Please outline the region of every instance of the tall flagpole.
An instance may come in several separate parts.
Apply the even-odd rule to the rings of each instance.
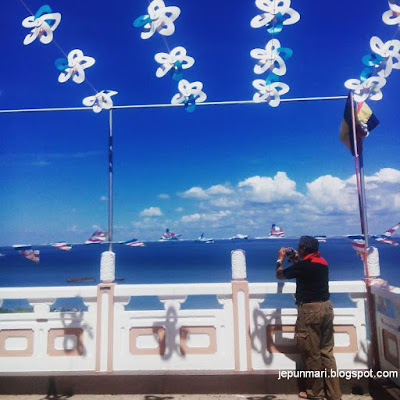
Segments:
[[[112,107],[109,111],[109,149],[108,153],[109,157],[109,177],[108,181],[109,185],[108,202],[108,231],[109,251],[112,251],[113,231],[113,128],[112,111]]]
[[[363,258],[365,280],[366,282],[367,307],[368,311],[371,348],[371,365],[376,371],[378,368],[379,356],[377,342],[374,299],[371,290],[368,263],[368,229],[366,209],[366,196],[365,191],[364,168],[362,151],[358,152],[356,128],[356,122],[353,97],[353,92],[350,91],[351,112],[353,137],[353,143],[355,166],[357,186],[359,206],[361,229],[364,239],[364,250],[362,254]]]

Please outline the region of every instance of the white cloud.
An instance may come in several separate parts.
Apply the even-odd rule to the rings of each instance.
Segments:
[[[218,185],[214,185],[208,188],[209,189],[204,189],[200,187],[193,187],[190,189],[180,194],[181,197],[188,198],[208,199],[210,196],[221,195],[228,195],[233,193],[233,190],[223,185],[219,184]]]
[[[237,198],[217,197],[219,198],[214,198],[210,200],[210,204],[213,206],[220,208],[227,208],[236,207],[242,204],[242,202]]]
[[[384,168],[369,177],[366,177],[366,182],[377,182],[381,183],[385,182],[390,183],[400,183],[400,171],[390,168]]]
[[[188,198],[197,198],[199,199],[206,198],[208,197],[205,191],[200,187],[192,187],[192,188],[180,194],[181,197]]]
[[[357,212],[358,208],[358,202],[356,180],[355,174],[345,181],[331,175],[327,175],[318,178],[312,182],[307,184],[308,191],[307,194],[308,205],[312,205],[316,207],[320,213],[329,213],[344,214]],[[400,210],[400,171],[389,168],[384,168],[371,176],[365,176],[366,186],[367,206],[368,212],[389,210],[388,211]]]
[[[100,201],[107,201],[108,199],[108,197],[104,195],[103,194],[100,198]]]
[[[227,195],[233,193],[233,190],[223,185],[217,184],[219,185],[214,185],[207,189],[206,188],[206,193],[210,195],[215,195],[222,194]]]
[[[161,199],[169,199],[170,197],[170,195],[163,193],[160,194],[159,193],[157,197]]]
[[[272,223],[276,223],[284,228],[288,237],[304,234],[318,234],[337,235],[358,232],[360,224],[359,219],[357,189],[355,176],[341,177],[330,175],[323,175],[301,186],[284,172],[278,172],[270,176],[251,176],[239,182],[215,184],[206,188],[195,186],[180,195],[186,198],[185,210],[176,205],[171,216],[164,216],[156,206],[142,211],[141,220],[131,224],[140,232],[140,237],[152,239],[159,237],[164,227],[173,227],[176,232],[182,233],[184,238],[197,238],[200,231],[214,237],[230,237],[237,233],[245,233],[251,236],[267,236]],[[370,232],[381,233],[397,221],[400,209],[400,170],[385,168],[365,177],[367,185],[366,194]],[[155,225],[154,216],[160,217]]]
[[[214,222],[231,215],[231,211],[227,210],[225,211],[220,211],[215,213],[203,214],[195,213],[195,214],[183,216],[180,220],[185,223],[198,221],[201,220],[206,221],[210,221]]]
[[[307,205],[315,205],[318,210],[322,213],[327,212],[338,212],[347,213],[356,211],[358,205],[354,185],[352,185],[350,181],[340,180],[342,179],[330,175],[326,175],[318,178],[311,182],[306,184],[308,190],[307,195]]]
[[[287,174],[284,172],[278,172],[273,178],[269,177],[254,176],[246,179],[238,184],[238,187],[244,190],[248,199],[255,202],[262,203],[270,203],[276,201],[286,201],[290,199],[300,199],[303,195],[296,191],[296,182],[288,178]]]
[[[150,207],[141,211],[140,216],[145,217],[152,217],[159,216],[163,215],[161,209],[158,207]]]

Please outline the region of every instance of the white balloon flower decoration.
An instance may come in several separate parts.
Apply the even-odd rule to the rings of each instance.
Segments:
[[[180,80],[182,77],[182,69],[187,69],[191,67],[195,61],[193,57],[187,56],[186,50],[183,46],[179,46],[172,49],[170,53],[158,53],[155,55],[155,59],[161,66],[157,68],[156,75],[159,79],[160,78],[166,75],[169,71],[173,70],[173,78],[176,80]]]
[[[400,5],[398,0],[390,0],[388,1],[389,7],[390,9],[383,14],[382,17],[383,22],[388,25],[394,25],[399,24],[400,27]]]
[[[23,44],[27,45],[33,42],[37,37],[44,44],[49,44],[53,39],[53,31],[57,28],[60,23],[61,19],[61,13],[53,13],[49,6],[45,5],[40,8],[34,16],[33,15],[26,18],[22,21],[22,25],[26,28],[33,28],[30,32],[25,38]]]
[[[175,6],[170,6],[166,7],[164,1],[160,0],[153,0],[149,5],[147,15],[143,15],[137,18],[134,22],[134,27],[142,27],[147,31],[141,32],[141,39],[150,39],[156,31],[162,35],[169,36],[173,34],[175,30],[174,21],[180,16],[180,8]]]
[[[390,75],[393,69],[400,69],[400,40],[390,40],[385,43],[377,36],[373,36],[370,41],[370,46],[373,52],[377,54],[383,58],[382,62],[376,66],[378,69],[377,74],[382,77],[386,78]]]
[[[178,93],[172,98],[171,103],[174,104],[184,104],[187,111],[191,112],[195,109],[196,103],[204,102],[207,98],[206,94],[202,91],[203,87],[203,82],[198,81],[191,83],[184,79],[181,79],[178,84],[178,88],[180,93]]]
[[[289,90],[289,86],[282,82],[275,82],[267,84],[265,80],[261,79],[253,80],[253,86],[258,90],[253,97],[253,101],[257,103],[263,102],[267,102],[271,107],[277,107],[280,103],[280,96],[286,94]]]
[[[290,7],[291,0],[256,0],[256,6],[261,10],[265,12],[258,15],[253,18],[250,23],[252,28],[259,28],[265,26],[267,27],[269,33],[279,33],[282,29],[284,25],[289,25],[297,23],[300,18],[300,14]]]
[[[68,55],[68,59],[56,59],[56,66],[61,72],[57,80],[61,83],[65,82],[72,77],[73,81],[79,84],[85,80],[85,74],[84,70],[90,67],[95,64],[95,59],[88,56],[84,56],[83,51],[76,49],[71,51]]]
[[[350,79],[345,82],[345,87],[350,90],[354,91],[354,100],[359,103],[368,100],[366,99],[375,100],[381,100],[383,96],[381,89],[386,83],[386,79],[382,77],[377,76],[373,76],[363,81],[356,79]]]
[[[113,106],[113,102],[111,98],[111,96],[115,95],[119,92],[108,90],[104,90],[93,96],[90,96],[83,99],[83,104],[88,107],[92,107],[94,112],[97,113],[101,112],[104,109],[111,109]]]
[[[286,74],[286,65],[284,60],[290,57],[292,53],[291,49],[286,48],[282,48],[278,39],[272,39],[266,44],[265,49],[258,48],[251,50],[250,55],[254,58],[259,60],[255,66],[253,71],[257,74],[262,74],[268,70],[277,75],[282,76]]]

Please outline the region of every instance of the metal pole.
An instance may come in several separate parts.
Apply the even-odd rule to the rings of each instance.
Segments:
[[[109,157],[109,177],[108,182],[109,182],[108,205],[108,231],[109,251],[112,251],[113,231],[113,127],[112,112],[112,108],[109,111],[109,149],[108,153]]]
[[[363,158],[362,151],[359,155],[357,146],[356,125],[353,97],[352,91],[350,91],[351,112],[352,122],[354,154],[356,174],[360,216],[361,230],[364,237],[364,249],[363,256],[364,272],[366,284],[366,296],[368,316],[371,347],[371,365],[373,369],[377,370],[379,366],[379,358],[377,338],[375,307],[374,300],[371,290],[371,285],[368,264],[368,230],[366,210],[366,201],[365,188],[364,173]]]
[[[365,245],[365,249],[368,249],[369,245],[369,239],[367,215],[366,200],[366,195],[365,184],[364,173],[363,156],[362,151],[359,155],[360,178],[360,185],[362,198],[363,208],[364,209],[363,216],[364,235]]]
[[[65,107],[63,108],[48,108],[26,109],[8,109],[0,110],[0,114],[7,113],[43,112],[88,111],[92,111],[91,107]],[[139,104],[137,105],[133,105],[113,106],[113,109],[137,109],[160,108],[166,108],[183,107],[183,104]],[[329,101],[346,99],[348,96],[325,96],[323,97],[315,97],[293,98],[284,98],[279,101],[283,102],[293,102],[316,101]],[[239,100],[237,101],[224,101],[208,102],[198,103],[197,106],[201,106],[230,105],[257,104],[261,106],[267,103],[256,103],[252,100]]]

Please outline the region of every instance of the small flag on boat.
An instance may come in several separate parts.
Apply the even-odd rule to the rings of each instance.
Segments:
[[[379,121],[370,108],[365,102],[357,103],[353,101],[354,113],[355,113],[356,133],[356,138],[358,153],[361,154],[363,150],[363,139],[369,135],[369,132],[373,130],[379,123]],[[352,122],[351,100],[349,95],[347,99],[340,131],[340,139],[346,146],[350,150],[353,155],[355,155],[354,146],[354,136]]]
[[[68,251],[72,249],[72,245],[68,244],[65,242],[60,242],[52,244],[52,246],[62,250]]]
[[[88,240],[86,240],[85,244],[103,243],[106,240],[107,236],[107,232],[104,232],[100,230],[97,231],[96,230]]]

